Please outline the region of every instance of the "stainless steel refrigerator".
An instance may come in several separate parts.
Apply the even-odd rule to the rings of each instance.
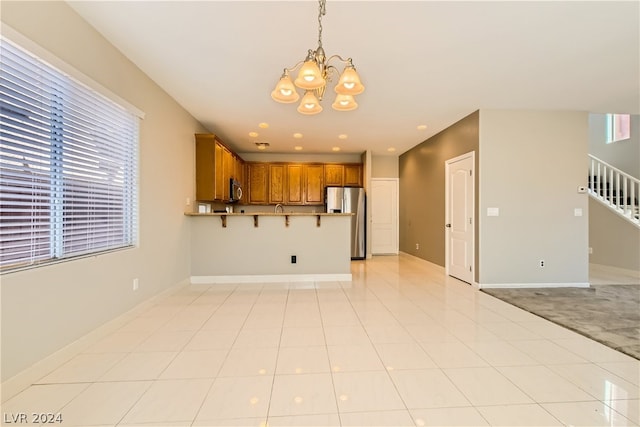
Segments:
[[[325,192],[326,213],[351,213],[355,214],[351,218],[351,259],[364,259],[366,254],[365,237],[366,212],[365,211],[365,195],[364,188],[358,187],[326,187]]]

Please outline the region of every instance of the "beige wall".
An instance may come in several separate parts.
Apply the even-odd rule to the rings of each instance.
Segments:
[[[480,249],[479,282],[482,286],[540,284],[586,284],[588,279],[588,197],[586,193],[578,194],[577,187],[586,185],[587,173],[586,161],[588,146],[588,114],[583,112],[545,111],[510,111],[480,110],[480,171],[479,206]],[[500,208],[499,216],[486,216],[489,207]],[[581,209],[584,216],[574,217],[574,209]],[[545,260],[545,268],[539,268],[539,260]]]
[[[139,224],[139,247],[9,274],[2,275],[2,380],[7,379],[101,325],[163,290],[188,278],[190,266],[190,237],[188,220],[183,214],[187,198],[194,199],[194,133],[205,131],[196,121],[151,80],[138,69],[63,2],[1,2],[2,21],[145,113],[140,127]],[[138,278],[140,290],[132,292],[133,278]]]
[[[400,250],[440,265],[445,263],[444,220],[445,211],[444,164],[446,160],[471,151],[476,151],[476,265],[475,280],[482,286],[526,286],[530,284],[586,284],[588,280],[588,207],[586,194],[577,194],[577,186],[586,185],[586,162],[588,131],[587,114],[582,112],[553,112],[484,110],[472,114],[400,156]],[[500,217],[486,217],[488,207],[500,208]],[[583,217],[574,216],[574,209],[582,209]],[[538,266],[541,259],[547,264],[543,269]],[[415,243],[420,243],[420,250],[415,249]]]
[[[396,156],[372,156],[372,166],[371,170],[372,178],[399,178],[399,158]]]
[[[445,256],[445,162],[450,159],[479,149],[479,112],[474,112],[431,138],[401,155],[399,159],[400,194],[399,228],[400,234],[400,250],[444,267]],[[416,242],[420,244],[420,250],[415,249]],[[476,154],[476,170],[478,170],[478,158]]]
[[[589,197],[589,245],[593,251],[589,258],[591,263],[615,267],[640,272],[640,230],[628,221],[614,213],[610,208]]]
[[[197,216],[189,218],[192,233],[191,242],[191,276],[219,276],[308,275],[350,274],[350,235],[351,217],[346,215],[334,216],[321,216],[320,228],[316,225],[317,216],[291,216],[287,228],[284,216],[258,216],[258,227],[254,227],[253,215],[227,215],[227,227],[223,228],[219,216]],[[290,260],[292,254],[297,256],[297,264],[292,264]]]

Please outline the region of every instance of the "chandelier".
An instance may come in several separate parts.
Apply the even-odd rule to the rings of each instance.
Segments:
[[[345,64],[344,68],[334,89],[337,94],[332,106],[337,111],[348,111],[356,109],[358,105],[355,100],[354,96],[362,93],[364,89],[351,58],[345,59],[338,55],[333,55],[327,59],[322,44],[322,18],[326,13],[326,0],[319,0],[318,22],[319,26],[318,37],[318,46],[316,50],[309,49],[306,58],[290,68],[285,68],[281,77],[271,95],[274,100],[281,103],[296,103],[300,98],[295,87],[305,91],[297,110],[300,114],[311,115],[320,113],[323,109],[320,103],[324,96],[327,82],[331,81],[333,74],[338,72],[337,67],[328,64],[335,59]],[[297,78],[293,82],[289,73],[294,71],[300,68]]]

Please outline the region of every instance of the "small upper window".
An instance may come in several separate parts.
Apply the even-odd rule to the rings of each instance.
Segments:
[[[606,138],[606,143],[611,143],[631,138],[630,137],[630,114],[606,114],[606,129],[607,133]]]

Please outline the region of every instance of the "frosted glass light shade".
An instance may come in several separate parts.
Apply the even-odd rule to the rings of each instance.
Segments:
[[[297,109],[298,112],[302,114],[309,115],[320,113],[323,109],[315,95],[312,90],[307,90],[300,103]]]
[[[318,66],[316,62],[312,60],[306,60],[302,66],[294,83],[298,87],[307,90],[313,90],[321,87],[325,85],[326,83]]]
[[[293,103],[298,101],[299,97],[295,87],[288,74],[282,76],[274,89],[271,94],[272,99],[278,102],[283,103]]]
[[[335,92],[339,94],[348,95],[356,95],[361,93],[364,91],[364,87],[361,82],[358,74],[353,66],[347,66],[343,71],[335,88]]]
[[[338,94],[333,104],[332,103],[332,108],[339,111],[350,111],[356,109],[358,106],[353,96],[349,95]]]

